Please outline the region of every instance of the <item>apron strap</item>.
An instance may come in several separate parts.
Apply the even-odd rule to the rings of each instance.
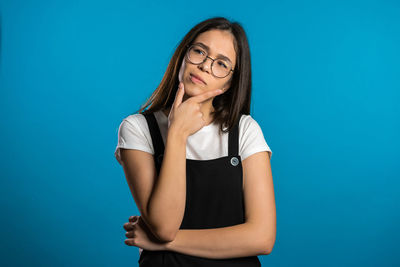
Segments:
[[[230,130],[228,138],[228,156],[234,156],[238,155],[239,134],[239,130],[238,126],[240,119],[239,119],[237,123],[236,122],[231,130]]]
[[[155,152],[154,157],[155,162],[157,171],[159,172],[161,165],[163,157],[164,151],[164,145],[160,130],[154,114],[155,113],[148,113],[146,114],[141,114],[146,118],[147,122],[150,132],[152,140],[154,151]]]

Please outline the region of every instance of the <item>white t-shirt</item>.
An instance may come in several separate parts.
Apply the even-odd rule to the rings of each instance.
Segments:
[[[207,160],[228,156],[228,132],[219,134],[219,125],[214,122],[205,126],[187,138],[186,147],[186,159]],[[121,165],[120,148],[135,149],[147,152],[154,155],[154,150],[148,125],[146,119],[143,114],[132,114],[123,119],[118,130],[118,143],[114,153],[117,160]],[[242,114],[239,123],[239,155],[242,161],[254,153],[262,151],[268,151],[271,159],[272,152],[264,138],[262,131],[258,123],[249,115]],[[168,117],[161,110],[154,112],[161,134],[165,146],[168,127]]]

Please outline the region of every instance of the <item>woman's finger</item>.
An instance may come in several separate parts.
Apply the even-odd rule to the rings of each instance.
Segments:
[[[126,239],[124,240],[126,241],[124,241],[126,245],[130,246],[134,246],[135,244],[134,239],[128,239],[130,238]]]
[[[138,222],[137,221],[135,222],[128,222],[123,225],[123,227],[126,231],[130,231],[134,229],[134,225]]]
[[[139,216],[130,216],[129,218],[129,222],[133,222],[137,221]]]
[[[184,93],[184,86],[183,82],[180,82],[179,85],[176,96],[175,97],[174,104],[173,102],[173,107],[175,107],[175,108],[179,106],[182,102],[183,97]]]
[[[135,236],[134,231],[127,231],[125,234],[126,237],[129,238],[134,238]]]
[[[126,223],[123,225],[123,228],[127,231],[128,231],[132,230],[132,227],[130,222]]]
[[[208,100],[208,99],[220,94],[224,92],[222,91],[224,90],[219,89],[212,91],[208,91],[199,95],[190,98],[194,101],[198,103],[204,102],[204,101]]]

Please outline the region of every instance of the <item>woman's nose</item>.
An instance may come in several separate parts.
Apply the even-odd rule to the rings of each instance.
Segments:
[[[213,61],[209,58],[207,57],[203,63],[199,64],[199,68],[200,66],[201,70],[204,70],[210,73],[211,69],[211,66]]]

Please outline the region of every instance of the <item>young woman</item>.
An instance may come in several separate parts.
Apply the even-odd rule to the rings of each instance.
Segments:
[[[124,118],[119,127],[118,140],[115,156],[122,166],[133,197],[140,212],[140,216],[131,216],[125,225],[127,245],[139,247],[139,266],[208,266],[262,266],[257,256],[271,253],[276,237],[276,211],[270,159],[272,152],[265,140],[260,126],[250,115],[251,85],[251,70],[249,46],[245,32],[239,23],[233,23],[221,16],[201,22],[189,31],[176,49],[160,84],[147,102],[137,113]]]

